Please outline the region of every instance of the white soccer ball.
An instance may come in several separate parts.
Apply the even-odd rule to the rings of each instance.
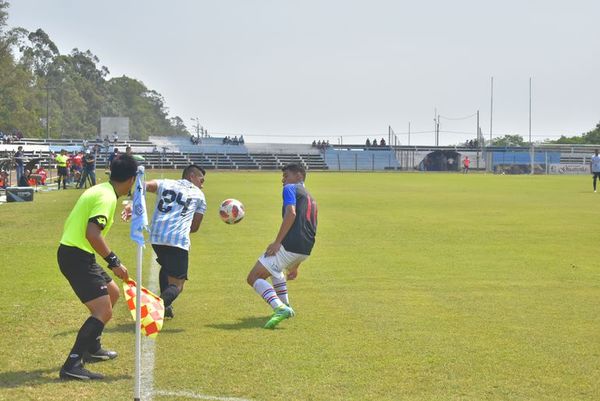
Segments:
[[[225,223],[230,224],[236,224],[240,222],[244,218],[245,214],[245,210],[243,204],[239,200],[233,199],[225,199],[221,204],[219,209],[219,213],[221,218]]]

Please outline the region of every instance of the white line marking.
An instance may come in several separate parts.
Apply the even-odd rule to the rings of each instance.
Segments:
[[[142,338],[141,375],[141,381],[140,385],[141,389],[141,400],[148,401],[152,401],[152,395],[171,397],[183,397],[191,399],[207,400],[212,401],[251,401],[253,400],[241,398],[213,396],[195,393],[191,391],[176,391],[154,390],[153,376],[155,356],[155,341],[144,336]],[[159,294],[160,292],[158,281],[160,267],[156,259],[156,255],[152,251],[152,259],[151,266],[148,278],[148,284],[146,287],[153,292]]]
[[[193,399],[205,400],[218,401],[251,401],[248,399],[239,398],[231,397],[222,397],[199,394],[189,391],[168,391],[158,390],[154,392],[154,394],[162,396],[179,397],[183,397]]]
[[[153,378],[155,355],[155,340],[154,340],[142,335],[141,375],[140,390],[141,399],[147,401],[152,401],[153,387]],[[152,251],[152,259],[151,266],[148,278],[148,283],[147,288],[154,293],[160,293],[158,282],[158,276],[159,266],[156,260],[156,255]]]

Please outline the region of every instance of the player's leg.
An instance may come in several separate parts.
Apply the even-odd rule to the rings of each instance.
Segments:
[[[109,295],[104,295],[85,303],[86,307],[90,310],[91,315],[83,324],[79,330],[74,344],[67,358],[60,371],[60,377],[64,379],[78,379],[83,380],[102,379],[103,375],[91,372],[83,367],[82,359],[91,345],[100,337],[106,322],[112,317],[112,309]]]
[[[278,297],[275,288],[266,280],[271,276],[271,272],[258,260],[247,276],[247,283],[256,291],[258,295],[262,297],[265,302],[270,305],[273,310],[285,305]]]
[[[180,295],[183,290],[184,284],[187,279],[189,254],[187,250],[176,247],[153,244],[153,248],[157,256],[158,263],[162,266],[159,276],[159,280],[161,288],[161,292],[160,297],[163,299],[165,307],[165,317],[173,318],[174,316],[172,305],[176,298]]]
[[[282,300],[278,297],[275,289],[266,279],[270,276],[280,280],[285,278],[283,271],[297,262],[291,256],[282,246],[275,256],[268,256],[262,255],[248,275],[247,281],[255,290],[273,309],[273,315],[264,327],[268,329],[273,329],[282,321],[295,315],[292,308],[282,302]]]
[[[285,304],[289,306],[290,305],[287,286],[287,281],[285,277],[280,278],[278,277],[272,277],[271,279],[273,287],[275,290],[278,298]]]
[[[84,355],[84,359],[89,362],[101,361],[113,359],[118,356],[117,352],[104,349],[101,344],[101,340],[102,332],[101,332],[87,350],[88,352]],[[106,274],[105,278],[109,280],[106,284],[111,306],[111,312],[119,298],[120,292],[118,285]],[[92,314],[95,313],[90,310]]]
[[[596,185],[597,179],[599,175],[598,173],[593,173],[593,188],[595,193],[596,191]]]

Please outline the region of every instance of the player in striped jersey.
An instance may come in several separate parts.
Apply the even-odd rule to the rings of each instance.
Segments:
[[[264,327],[268,329],[273,329],[282,321],[295,315],[289,303],[286,278],[291,281],[297,277],[299,265],[310,255],[315,242],[317,223],[317,205],[315,200],[306,189],[304,183],[306,173],[303,165],[291,163],[283,167],[283,206],[282,210],[283,220],[274,242],[269,245],[264,254],[260,256],[255,265],[248,275],[247,282],[272,308],[274,313]],[[270,276],[272,284],[267,281]]]
[[[206,201],[202,189],[205,178],[205,170],[197,165],[190,165],[184,169],[180,180],[163,179],[146,181],[146,190],[157,194],[154,213],[151,223],[150,241],[157,256],[157,261],[161,267],[159,278],[161,296],[165,305],[165,317],[174,317],[172,303],[183,290],[184,284],[188,277],[188,254],[190,247],[190,234],[198,231],[206,209]],[[127,220],[131,215],[131,208],[129,204],[123,212],[123,218]]]

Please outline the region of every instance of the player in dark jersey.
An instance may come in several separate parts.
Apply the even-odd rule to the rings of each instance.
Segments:
[[[80,328],[74,345],[60,371],[60,378],[87,380],[104,378],[101,374],[91,372],[83,367],[83,360],[98,361],[113,359],[117,356],[116,352],[103,349],[100,340],[104,327],[111,318],[113,306],[119,297],[119,288],[110,277],[96,262],[95,253],[103,257],[114,274],[124,280],[128,278],[128,271],[111,249],[104,238],[112,225],[118,197],[128,193],[135,180],[138,165],[131,156],[123,155],[115,158],[111,166],[110,181],[90,188],[83,193],[73,208],[65,223],[63,233],[57,255],[58,263],[61,271],[82,303],[88,308],[90,315]]]
[[[306,189],[304,185],[306,174],[304,167],[299,164],[288,164],[282,168],[283,176],[283,220],[274,242],[269,245],[264,254],[260,256],[255,265],[248,275],[247,282],[272,308],[274,312],[271,318],[264,327],[268,329],[273,329],[282,321],[295,315],[289,303],[286,278],[287,272],[287,280],[292,280],[297,277],[299,265],[310,255],[315,242],[317,223],[317,205],[315,200]],[[270,276],[272,285],[267,280]]]

